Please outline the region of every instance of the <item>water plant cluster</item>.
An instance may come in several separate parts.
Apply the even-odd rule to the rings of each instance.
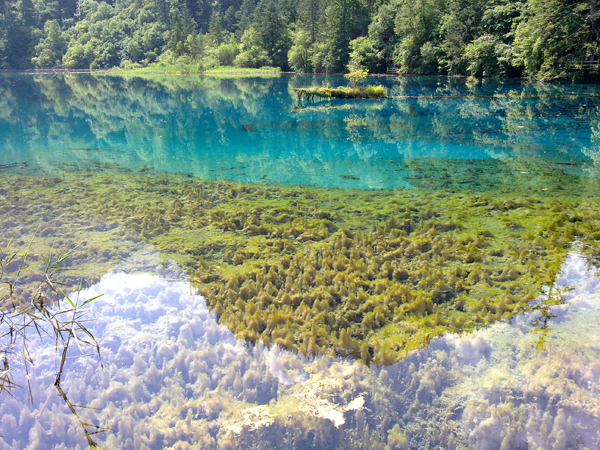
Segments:
[[[91,348],[100,359],[100,347],[94,336],[87,328],[86,307],[101,295],[85,299],[80,299],[78,293],[69,295],[64,292],[74,287],[60,281],[60,273],[65,270],[65,261],[72,255],[73,251],[59,251],[55,253],[53,248],[46,256],[34,253],[30,244],[21,249],[16,249],[13,240],[9,239],[7,243],[0,248],[0,357],[2,364],[0,371],[0,395],[12,395],[16,389],[26,390],[29,395],[28,400],[34,403],[30,375],[40,356],[33,348],[37,347],[31,342],[49,340],[54,342],[57,363],[53,385],[78,422],[90,448],[98,448],[93,436],[108,429],[104,427],[84,422],[80,419],[77,408],[81,407],[72,403],[61,386],[67,355],[73,357],[70,347],[76,342],[78,349]]]
[[[177,175],[101,170],[83,175],[67,174],[49,179],[37,176],[4,175],[1,182],[10,187],[9,199],[19,198],[42,181],[48,187],[28,206],[34,208],[59,196],[62,205],[75,216],[81,212],[97,219],[95,228],[111,248],[125,245],[140,237],[183,266],[212,309],[237,336],[254,343],[276,344],[308,355],[322,353],[350,356],[382,364],[393,364],[412,350],[423,346],[432,338],[450,331],[459,332],[511,317],[539,294],[543,286],[552,285],[570,242],[578,239],[594,245],[600,236],[600,215],[593,199],[551,199],[541,195],[517,196],[510,194],[451,193],[410,190],[378,191],[329,190],[309,187],[199,180]],[[108,259],[122,260],[128,253],[122,250],[109,250]],[[47,230],[43,234],[50,237],[58,230]],[[80,201],[82,191],[86,193],[86,202]]]
[[[305,98],[308,100],[312,100],[316,97],[329,99],[332,98],[387,98],[387,89],[380,85],[374,86],[370,85],[363,87],[338,87],[340,88],[322,87],[298,88],[294,89],[299,101]]]

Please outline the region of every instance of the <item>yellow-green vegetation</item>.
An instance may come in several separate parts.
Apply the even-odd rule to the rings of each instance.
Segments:
[[[160,62],[146,66],[136,65],[132,65],[121,67],[117,67],[106,70],[94,72],[101,74],[121,75],[134,74],[195,74],[212,75],[216,76],[221,75],[234,75],[238,76],[242,75],[263,75],[268,74],[273,75],[282,73],[280,68],[267,66],[259,68],[245,68],[230,66],[221,66],[211,69],[205,69],[201,64],[195,63],[171,63]]]
[[[387,89],[383,86],[379,85],[373,86],[370,85],[365,87],[341,87],[337,88],[325,87],[294,88],[299,100],[305,98],[312,101],[315,97],[326,98],[387,98]]]
[[[543,285],[552,285],[572,240],[594,243],[600,238],[600,214],[597,199],[550,199],[542,194],[526,196],[496,192],[492,196],[422,190],[362,191],[201,180],[179,175],[128,172],[124,170],[68,175],[49,178],[9,175],[0,178],[7,198],[1,214],[12,213],[18,223],[18,210],[10,205],[26,203],[28,210],[47,211],[43,205],[63,206],[73,218],[84,214],[93,221],[89,231],[104,230],[114,239],[132,240],[138,235],[183,266],[207,300],[209,306],[236,335],[249,341],[276,344],[306,354],[324,353],[348,356],[390,365],[443,332],[469,330],[499,320],[508,319],[540,293]],[[56,229],[39,231],[44,236],[58,234]],[[59,219],[50,217],[48,228]],[[115,257],[122,258],[124,254],[114,251]]]
[[[368,70],[363,67],[360,58],[352,58],[349,63],[347,68],[348,72],[343,76],[350,81],[352,87],[355,88],[363,81],[367,78],[368,74]]]

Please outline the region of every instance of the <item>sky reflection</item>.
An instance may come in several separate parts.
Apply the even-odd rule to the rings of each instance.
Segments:
[[[366,367],[353,361],[321,356],[310,359],[278,348],[249,347],[234,337],[207,309],[203,297],[194,294],[188,282],[147,274],[110,273],[81,294],[82,298],[105,294],[92,305],[91,316],[97,319],[89,325],[101,345],[104,371],[92,355],[70,360],[62,384],[71,402],[96,409],[81,409],[82,420],[102,425],[107,419],[111,431],[96,436],[105,448],[268,448],[274,441],[291,448],[375,448],[449,448],[492,449],[547,448],[600,448],[600,330],[600,297],[595,266],[575,251],[568,256],[555,287],[567,289],[562,303],[516,317],[512,323],[499,323],[468,335],[450,335],[433,340],[429,346],[391,367]],[[35,404],[26,403],[24,389],[14,391],[15,398],[4,397],[0,409],[3,433],[0,449],[86,448],[84,435],[52,386],[57,363],[52,342],[36,348],[37,364],[31,379]],[[542,314],[549,316],[544,329],[539,326]]]

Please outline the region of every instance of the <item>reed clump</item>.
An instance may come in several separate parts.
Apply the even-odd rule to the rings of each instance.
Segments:
[[[60,357],[54,385],[60,395],[81,426],[90,448],[99,448],[91,435],[108,430],[106,426],[97,426],[82,421],[77,412],[78,406],[70,401],[61,386],[63,371],[71,343],[75,342],[79,348],[92,347],[100,359],[100,347],[93,335],[85,325],[85,307],[101,295],[80,301],[79,296],[72,298],[64,291],[72,286],[58,281],[58,275],[66,269],[64,265],[65,261],[72,256],[73,251],[62,251],[57,254],[52,250],[47,256],[34,255],[31,251],[31,243],[22,250],[15,250],[12,238],[4,246],[0,247],[0,358],[2,362],[0,373],[0,393],[10,394],[13,389],[20,387],[13,374],[14,365],[21,366],[28,375],[35,364],[35,352],[30,349],[31,338],[36,335],[41,340],[48,337],[56,343],[56,350]],[[44,268],[31,276],[32,268],[41,264]],[[28,376],[27,383],[30,401],[34,402]]]

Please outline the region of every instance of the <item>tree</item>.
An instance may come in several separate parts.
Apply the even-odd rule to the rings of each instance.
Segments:
[[[439,31],[441,39],[438,45],[439,53],[438,59],[439,61],[438,65],[442,72],[450,74],[462,74],[466,73],[467,65],[467,61],[465,57],[465,49],[468,44],[483,34],[483,30],[481,25],[485,0],[452,0],[448,5],[445,14],[442,15],[439,27]]]
[[[232,66],[236,57],[240,52],[240,48],[234,39],[231,39],[229,43],[224,43],[220,45],[217,49],[217,56],[220,66]]]
[[[328,71],[342,72],[349,60],[349,44],[351,40],[357,38],[366,28],[368,24],[369,16],[366,4],[359,0],[332,0],[325,9],[324,14],[324,26],[326,50],[324,57],[325,66]]]
[[[203,67],[214,66],[220,61],[248,67],[270,64],[286,69],[290,67],[299,72],[343,72],[351,59],[358,59],[370,72],[383,72],[389,64],[400,65],[402,72],[414,74],[467,74],[489,76],[516,76],[524,72],[529,76],[542,78],[565,77],[570,74],[569,65],[600,53],[600,0],[218,0],[13,0],[0,0],[0,68],[18,69],[56,66],[61,60],[69,67],[108,67],[134,63],[145,65],[159,59],[175,62],[181,57],[188,63],[197,62]]]
[[[35,52],[36,56],[32,60],[32,64],[36,67],[49,67],[61,65],[63,57],[67,49],[67,44],[63,36],[63,33],[57,20],[49,20],[44,25],[44,37],[36,47]]]
[[[317,39],[319,32],[321,17],[323,11],[322,0],[299,0],[298,7],[298,19],[296,23],[296,29],[305,31],[308,35],[311,46]]]
[[[184,2],[178,2],[173,4],[170,10],[170,27],[168,47],[175,55],[180,56],[185,54],[185,43],[189,35],[193,35],[195,32],[195,24]]]
[[[496,36],[488,34],[484,34],[466,46],[464,52],[465,58],[468,64],[467,69],[471,75],[488,77],[491,76],[506,76],[511,69],[512,65],[513,55],[511,47],[503,42]]]
[[[267,51],[269,58],[276,67],[284,68],[288,68],[287,54],[291,46],[290,31],[286,23],[283,19],[281,12],[277,3],[273,0],[260,0],[254,13],[253,26],[259,36],[262,43],[262,47]]]
[[[95,39],[92,39],[85,44],[82,44],[78,42],[70,46],[63,58],[63,63],[66,68],[71,69],[80,69],[89,68],[96,57],[95,46],[99,41]]]
[[[378,71],[384,72],[387,64],[393,60],[394,49],[398,42],[398,37],[394,31],[396,13],[399,8],[399,0],[392,0],[391,2],[381,5],[368,26],[368,37],[360,37],[350,43],[352,51],[351,57],[359,56],[367,67],[373,72]]]
[[[220,45],[224,40],[224,34],[223,30],[221,26],[221,17],[218,11],[214,11],[211,16],[209,25],[208,34],[212,45],[216,47]]]
[[[292,45],[288,53],[288,62],[290,66],[295,72],[304,73],[309,73],[313,71],[312,59],[314,50],[313,46],[313,42],[309,31],[300,29],[293,33],[292,34]]]
[[[526,7],[526,18],[518,25],[515,35],[514,47],[516,54],[515,62],[524,66],[527,75],[534,77],[545,78],[563,77],[567,75],[567,67],[574,60],[581,60],[593,55],[598,55],[600,50],[600,26],[597,0],[529,0]]]
[[[18,69],[27,68],[31,66],[31,57],[35,44],[35,29],[36,21],[34,5],[31,0],[19,0],[15,3],[7,2],[4,7],[4,19],[5,31],[2,45],[3,47],[2,61],[5,68]]]
[[[383,68],[384,62],[381,57],[380,53],[376,49],[372,39],[363,36],[355,39],[350,42],[350,47],[351,51],[350,53],[351,63],[353,60],[360,61],[362,65],[364,65],[369,72],[377,72],[378,70]]]
[[[238,67],[254,68],[258,68],[272,64],[272,62],[269,58],[267,51],[262,46],[262,42],[260,37],[256,30],[252,27],[249,27],[244,33],[241,40],[241,52],[236,57],[233,64]]]
[[[438,46],[440,42],[439,29],[442,17],[445,11],[445,0],[417,0],[413,2],[405,1],[397,3],[398,8],[395,18],[395,25],[394,30],[398,40],[393,52],[394,63],[401,67],[402,72],[420,74],[432,74],[438,72],[438,61],[439,55]]]
[[[368,74],[368,70],[363,67],[361,63],[360,59],[354,59],[354,58],[350,60],[347,69],[348,69],[348,73],[344,75],[350,82],[353,88],[357,88],[359,84],[367,78]]]
[[[239,39],[247,29],[251,26],[252,22],[253,15],[256,5],[255,0],[244,0],[240,8],[236,13],[235,16],[237,20],[236,27],[236,35]]]

